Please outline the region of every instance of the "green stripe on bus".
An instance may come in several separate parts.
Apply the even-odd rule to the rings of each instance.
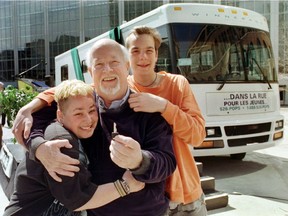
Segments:
[[[75,73],[77,79],[80,80],[84,81],[84,77],[82,72],[80,60],[78,50],[79,49],[75,48],[71,50],[71,53],[74,67]]]
[[[120,26],[116,27],[113,29],[109,31],[109,35],[110,39],[112,39],[119,43],[120,44],[122,44],[123,46],[124,42],[121,31],[120,27],[118,27]]]

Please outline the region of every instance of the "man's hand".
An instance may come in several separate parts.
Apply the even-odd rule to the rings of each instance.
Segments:
[[[145,187],[145,183],[138,181],[134,178],[129,170],[127,170],[124,174],[122,178],[127,182],[130,188],[130,192],[137,192],[141,190]]]
[[[167,104],[167,100],[161,97],[148,93],[140,92],[142,93],[137,93],[131,94],[128,100],[129,103],[131,108],[136,112],[150,112],[148,113],[158,112],[162,113],[165,109]]]
[[[32,125],[33,121],[32,114],[33,113],[39,110],[47,105],[48,104],[44,101],[38,98],[34,98],[33,100],[21,108],[18,112],[14,121],[12,129],[12,133],[13,133],[18,143],[24,146],[25,147],[23,138],[28,139]]]
[[[61,147],[70,148],[73,146],[67,141],[69,140],[54,140],[52,141],[48,141],[39,146],[36,151],[36,156],[44,166],[52,178],[56,181],[60,182],[63,180],[56,174],[73,177],[75,174],[75,172],[79,172],[79,167],[77,166],[80,162],[76,159],[70,157],[60,152]]]
[[[110,156],[113,162],[119,166],[119,167],[127,169],[134,169],[139,167],[143,159],[140,145],[139,143],[130,137],[122,136],[124,135],[118,135],[111,141],[110,150]]]
[[[18,143],[24,146],[25,146],[24,143],[23,136],[26,140],[29,136],[30,132],[33,122],[32,114],[31,114],[30,110],[26,110],[23,108],[21,108],[17,114],[13,124],[12,131]]]

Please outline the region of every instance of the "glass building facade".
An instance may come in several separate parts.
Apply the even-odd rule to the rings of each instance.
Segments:
[[[39,80],[44,80],[48,77],[53,77],[55,71],[54,64],[54,57],[92,38],[112,29],[121,24],[166,3],[180,3],[185,2],[218,4],[234,6],[240,7],[256,11],[262,14],[267,18],[269,25],[271,38],[273,45],[276,62],[279,66],[279,72],[284,73],[288,73],[288,43],[286,39],[288,36],[288,2],[284,0],[244,0],[189,0],[164,0],[160,1],[148,0],[137,1],[111,0],[102,1],[96,0],[92,1],[88,0],[70,0],[60,1],[52,0],[8,1],[2,0],[0,3],[0,81],[4,82],[12,82],[16,80],[18,75]]]

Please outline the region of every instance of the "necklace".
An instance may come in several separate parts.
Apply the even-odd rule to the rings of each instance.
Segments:
[[[156,82],[158,75],[159,74],[155,73],[156,74],[154,79],[151,84],[147,85],[143,86],[145,85],[142,85],[135,81],[135,82],[143,87],[150,87],[151,86]]]

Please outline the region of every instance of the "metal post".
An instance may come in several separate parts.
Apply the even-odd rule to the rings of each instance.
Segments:
[[[275,67],[278,73],[279,57],[279,35],[278,37],[279,29],[279,0],[271,0],[270,5],[270,36],[274,52],[275,62]]]

